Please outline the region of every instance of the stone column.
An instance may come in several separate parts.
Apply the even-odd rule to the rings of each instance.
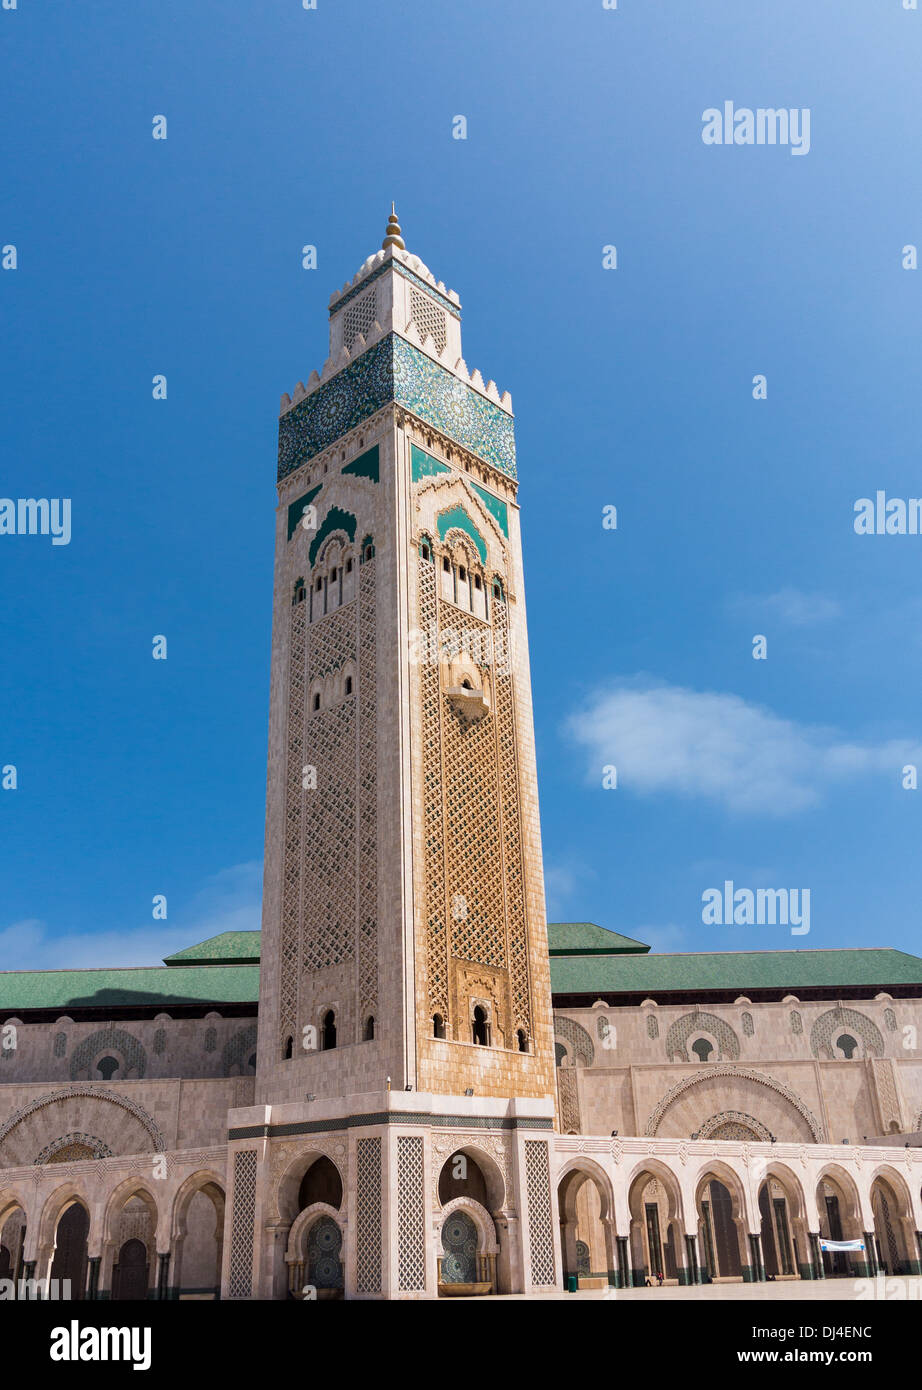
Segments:
[[[99,1293],[99,1280],[101,1260],[101,1256],[90,1256],[88,1259],[87,1301],[97,1301]]]
[[[701,1284],[701,1279],[697,1253],[697,1237],[693,1234],[685,1234],[686,1263],[689,1274],[689,1284]]]
[[[169,1297],[169,1280],[170,1252],[162,1253],[158,1251],[158,1269],[155,1296],[158,1301],[166,1301]]]
[[[809,1232],[810,1247],[811,1251],[814,1274],[815,1279],[825,1279],[825,1271],[820,1244],[820,1234],[817,1232]]]
[[[877,1274],[878,1270],[874,1236],[874,1232],[865,1231],[863,1235],[865,1243],[865,1248],[867,1272],[868,1276],[873,1277]]]
[[[618,1287],[626,1288],[630,1286],[630,1268],[628,1252],[628,1238],[624,1236],[617,1236],[616,1243]]]
[[[751,1255],[751,1262],[753,1277],[753,1282],[765,1282],[767,1278],[761,1250],[761,1236],[757,1233],[749,1233],[749,1240]]]

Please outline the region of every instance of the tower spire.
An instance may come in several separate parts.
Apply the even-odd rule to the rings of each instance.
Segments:
[[[405,244],[402,238],[400,225],[396,214],[394,202],[392,202],[392,211],[388,219],[385,237],[382,243],[382,249],[385,250],[391,246],[406,250]]]

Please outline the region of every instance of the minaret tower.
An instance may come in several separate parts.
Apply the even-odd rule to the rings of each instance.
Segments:
[[[438,1155],[458,1142],[458,1124],[492,1134],[490,1153],[477,1148],[501,1238],[486,1233],[478,1267],[508,1288],[554,1282],[556,1237],[547,1178],[555,1083],[548,959],[511,399],[462,359],[460,300],[407,249],[393,208],[382,246],[330,300],[328,361],[281,401],[256,1109],[232,1112],[230,1135],[234,1210],[269,1222],[253,1263],[246,1251],[249,1217],[241,1215],[227,1265],[227,1297],[279,1296],[282,1233],[289,1230],[288,1275],[296,1281],[306,1189],[293,1178],[272,1178],[280,1165],[296,1175],[323,1153],[332,1165],[323,1203],[353,1213],[342,1231],[346,1296],[427,1297],[442,1285],[437,1242],[425,1214],[440,1191]],[[523,1211],[540,1209],[540,1231],[518,1235]]]
[[[552,1095],[554,1082],[545,922],[511,400],[462,360],[460,301],[408,251],[392,211],[382,247],[330,301],[330,353],[321,373],[282,399],[259,1055],[259,1099],[335,1096],[392,1087],[484,1095]]]

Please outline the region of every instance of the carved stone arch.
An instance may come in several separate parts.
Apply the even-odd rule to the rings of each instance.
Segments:
[[[137,1176],[129,1176],[115,1187],[107,1199],[102,1220],[102,1239],[115,1242],[118,1236],[117,1223],[127,1203],[137,1197],[144,1202],[150,1216],[152,1233],[156,1235],[160,1215],[157,1203],[150,1188],[145,1181]]]
[[[125,1110],[140,1122],[150,1135],[155,1151],[162,1152],[166,1146],[164,1138],[155,1120],[140,1104],[121,1095],[96,1086],[77,1084],[39,1096],[20,1108],[0,1126],[0,1145],[15,1127],[37,1111],[61,1101],[81,1096],[104,1100]]]
[[[225,1188],[225,1176],[212,1170],[206,1169],[196,1171],[185,1179],[175,1194],[172,1204],[170,1229],[172,1241],[186,1235],[186,1218],[189,1205],[195,1195],[202,1190],[215,1205],[216,1215],[223,1212],[226,1197]]]
[[[323,1217],[331,1217],[345,1237],[346,1219],[342,1211],[325,1202],[315,1202],[300,1212],[293,1222],[289,1232],[285,1258],[287,1263],[304,1260],[306,1256],[306,1241],[310,1227]]]
[[[0,1232],[2,1232],[5,1223],[17,1210],[22,1211],[24,1221],[28,1213],[32,1191],[26,1191],[25,1183],[21,1188],[15,1183],[0,1189]]]
[[[670,1026],[665,1041],[666,1059],[671,1062],[676,1060],[685,1062],[689,1060],[686,1045],[689,1039],[697,1033],[709,1034],[717,1042],[719,1050],[717,1061],[736,1060],[740,1054],[739,1039],[732,1027],[723,1019],[713,1014],[697,1010],[683,1015]]]
[[[845,1199],[849,1209],[844,1214],[848,1222],[853,1223],[857,1229],[861,1229],[862,1221],[862,1210],[859,1190],[854,1176],[842,1165],[833,1161],[825,1164],[815,1176],[814,1181],[818,1209],[821,1216],[823,1210],[820,1200],[824,1181],[828,1181],[836,1187]]]
[[[311,1148],[294,1153],[285,1164],[273,1186],[271,1207],[272,1215],[271,1220],[276,1223],[292,1222],[301,1214],[298,1210],[298,1201],[301,1185],[310,1168],[320,1159],[327,1159],[336,1170],[341,1181],[344,1203],[347,1190],[345,1156],[332,1151],[334,1146],[312,1143]],[[330,1206],[331,1211],[338,1210]],[[330,1205],[321,1203],[313,1205]]]
[[[913,1205],[909,1185],[905,1177],[891,1163],[881,1162],[867,1176],[867,1192],[872,1193],[875,1182],[879,1179],[891,1187],[895,1195],[905,1206],[905,1215],[911,1217],[913,1212]]]
[[[610,1177],[598,1163],[584,1155],[578,1155],[567,1161],[557,1174],[555,1180],[558,1191],[562,1195],[561,1212],[570,1220],[576,1220],[575,1202],[578,1193],[586,1180],[594,1184],[600,1200],[600,1214],[603,1221],[612,1218],[614,1214],[614,1193]]]
[[[648,1119],[645,1129],[645,1136],[654,1137],[666,1112],[675,1101],[691,1088],[708,1082],[716,1077],[736,1078],[755,1082],[772,1090],[789,1102],[809,1127],[815,1143],[825,1142],[825,1135],[819,1122],[802,1100],[786,1085],[769,1075],[750,1068],[737,1067],[717,1063],[685,1077],[673,1085],[662,1097]]]
[[[712,1179],[716,1179],[724,1185],[730,1193],[733,1206],[734,1219],[745,1220],[747,1215],[746,1186],[740,1173],[729,1163],[713,1156],[702,1157],[691,1179],[697,1207],[700,1202],[703,1186]]]
[[[117,1053],[124,1063],[124,1075],[115,1079],[140,1079],[145,1076],[147,1068],[147,1052],[139,1039],[125,1030],[110,1026],[88,1035],[73,1050],[70,1062],[70,1075],[72,1080],[93,1080],[90,1070],[91,1064],[106,1052]]]
[[[696,1132],[690,1136],[692,1140],[709,1140],[740,1142],[772,1142],[772,1136],[767,1127],[754,1117],[746,1113],[737,1111],[723,1111],[708,1118]]]
[[[36,1166],[57,1163],[109,1157],[113,1156],[113,1150],[99,1138],[81,1131],[75,1131],[58,1137],[43,1148],[34,1160]]]
[[[462,1154],[474,1162],[482,1174],[493,1213],[499,1213],[504,1209],[507,1198],[507,1185],[505,1173],[496,1156],[476,1142],[467,1141],[459,1135],[459,1142],[440,1158],[435,1176],[434,1189],[437,1196],[442,1171],[455,1154]],[[443,1209],[439,1202],[439,1209],[443,1210],[451,1206],[449,1201]]]
[[[840,1006],[822,1013],[813,1023],[810,1036],[811,1050],[814,1056],[833,1060],[837,1057],[834,1048],[834,1038],[841,1032],[857,1036],[864,1043],[865,1055],[879,1057],[884,1056],[884,1043],[882,1035],[873,1020],[857,1010]]]
[[[764,1183],[772,1179],[781,1184],[786,1196],[791,1201],[791,1217],[797,1220],[806,1219],[807,1211],[806,1196],[802,1181],[794,1171],[785,1163],[773,1160],[767,1164],[756,1185],[756,1196]]]
[[[462,1196],[454,1199],[441,1208],[438,1223],[440,1233],[450,1216],[459,1210],[470,1217],[476,1227],[482,1248],[478,1250],[478,1254],[496,1255],[499,1250],[493,1217],[481,1203],[470,1197]]]
[[[667,1163],[651,1157],[640,1157],[627,1176],[625,1187],[630,1213],[633,1219],[640,1219],[640,1198],[646,1183],[638,1184],[638,1179],[643,1178],[647,1181],[654,1179],[661,1183],[667,1198],[669,1219],[681,1219],[683,1215],[682,1189],[677,1175]]]
[[[256,1050],[258,1027],[255,1022],[236,1031],[225,1044],[222,1053],[221,1075],[226,1076],[251,1074],[247,1069],[250,1056]],[[231,1067],[239,1067],[240,1071],[231,1071]]]
[[[50,1193],[43,1204],[39,1219],[39,1236],[38,1243],[40,1248],[50,1248],[54,1246],[58,1223],[65,1210],[76,1202],[82,1204],[90,1219],[90,1230],[93,1224],[93,1201],[84,1183],[74,1180],[70,1180]]]
[[[567,1053],[579,1058],[583,1065],[592,1066],[595,1059],[595,1050],[590,1033],[579,1024],[562,1014],[554,1013],[554,1022],[555,1042],[559,1041]],[[561,1059],[558,1053],[558,1066]]]

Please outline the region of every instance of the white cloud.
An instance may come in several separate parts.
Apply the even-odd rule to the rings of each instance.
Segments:
[[[810,626],[837,618],[841,613],[841,606],[838,601],[821,594],[805,592],[789,587],[768,595],[743,595],[732,600],[731,606],[734,611],[757,614],[795,626]]]
[[[227,868],[207,880],[186,906],[175,911],[180,924],[153,921],[140,925],[99,932],[50,934],[46,925],[37,919],[23,919],[0,931],[0,967],[4,970],[41,970],[159,965],[163,957],[225,931],[259,930],[262,866],[256,861]],[[167,904],[172,915],[173,903]]]
[[[615,764],[619,790],[649,794],[662,793],[709,800],[737,813],[787,816],[818,804],[833,785],[877,773],[896,784],[905,763],[922,764],[922,745],[906,739],[864,744],[846,738],[836,729],[795,723],[738,696],[639,681],[618,681],[594,694],[567,722],[567,732],[587,753],[588,775],[600,786],[603,765]]]

